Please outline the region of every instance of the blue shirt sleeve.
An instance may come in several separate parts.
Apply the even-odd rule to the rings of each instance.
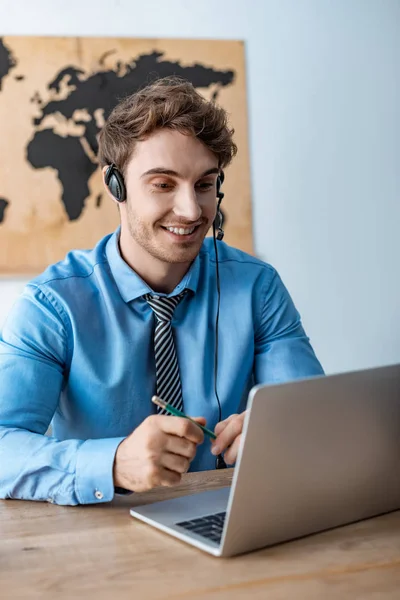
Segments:
[[[28,285],[24,293],[13,307],[0,336],[0,497],[47,501],[65,505],[107,502],[114,497],[113,468],[115,453],[123,438],[80,440],[73,439],[61,441],[45,435],[56,410],[64,381],[64,373],[67,367],[69,348],[68,320],[62,308],[49,293],[45,293],[36,286]]]
[[[272,277],[266,278],[261,295],[261,302],[260,319],[255,335],[255,353],[254,376],[256,384],[269,383],[279,383],[311,376],[323,375],[324,371],[314,352],[309,340],[304,331],[299,314],[289,293],[277,272],[273,271]]]

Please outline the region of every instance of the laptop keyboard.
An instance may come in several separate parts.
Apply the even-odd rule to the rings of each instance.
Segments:
[[[176,525],[203,537],[220,544],[226,513],[227,512],[221,512],[190,520],[176,523]]]

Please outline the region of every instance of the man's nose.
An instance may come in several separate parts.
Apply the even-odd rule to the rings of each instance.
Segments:
[[[175,199],[174,207],[173,211],[176,216],[188,221],[189,222],[193,222],[197,221],[200,217],[202,213],[201,208],[199,204],[196,192],[193,188],[189,188],[185,187],[184,189],[180,190],[178,194],[176,194]]]

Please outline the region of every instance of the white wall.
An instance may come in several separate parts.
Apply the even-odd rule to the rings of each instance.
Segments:
[[[255,246],[257,254],[277,267],[294,297],[314,346],[328,373],[400,361],[400,274],[398,263],[400,252],[400,33],[400,2],[396,0],[198,0],[147,0],[71,0],[65,2],[50,0],[0,0],[1,13],[0,34],[87,35],[244,39],[246,43],[249,103]],[[0,325],[23,284],[22,280],[0,281]]]

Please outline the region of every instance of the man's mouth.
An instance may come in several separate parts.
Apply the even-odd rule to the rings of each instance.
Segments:
[[[199,225],[195,225],[197,226],[187,227],[180,227],[162,226],[162,228],[176,235],[183,236],[191,235],[194,231],[198,229]]]

